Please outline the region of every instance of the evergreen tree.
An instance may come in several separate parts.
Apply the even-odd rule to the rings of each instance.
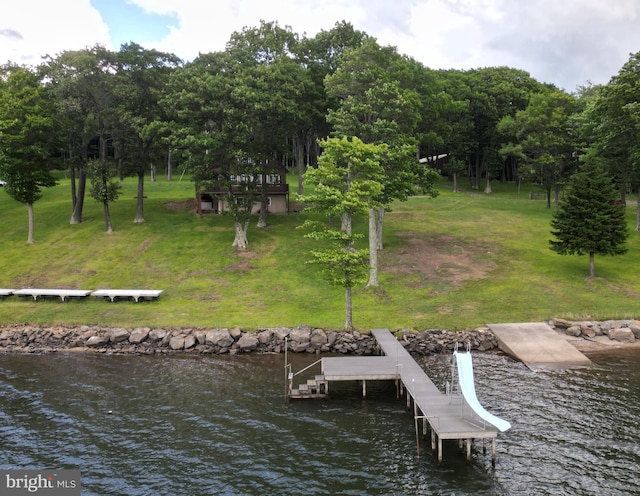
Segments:
[[[604,255],[618,255],[626,253],[627,249],[624,244],[628,235],[628,228],[625,217],[624,207],[617,201],[618,195],[609,175],[596,162],[585,166],[570,178],[558,210],[551,221],[552,233],[557,239],[550,241],[550,249],[561,255],[580,255],[589,254],[590,262],[590,277],[595,277],[594,260],[595,254]]]

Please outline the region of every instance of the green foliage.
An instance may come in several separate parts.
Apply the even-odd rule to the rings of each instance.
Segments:
[[[551,221],[552,235],[557,239],[549,241],[551,249],[561,255],[595,255],[622,255],[628,250],[625,244],[628,234],[628,228],[626,223],[624,207],[617,202],[618,195],[606,171],[597,165],[588,164],[570,178],[558,210]]]
[[[107,204],[115,201],[118,197],[122,187],[115,177],[115,172],[108,162],[99,160],[90,160],[87,165],[87,172],[91,182],[90,195],[95,201],[103,204]]]
[[[366,282],[368,274],[368,262],[369,252],[365,249],[352,249],[355,240],[364,238],[361,234],[350,234],[334,229],[330,229],[320,223],[312,221],[307,221],[300,227],[313,230],[304,237],[317,241],[328,241],[334,247],[321,250],[315,249],[310,251],[310,263],[320,266],[322,273],[328,282],[336,287],[351,288],[362,285]]]
[[[55,181],[50,171],[50,155],[52,139],[54,108],[50,93],[42,86],[34,73],[24,68],[13,68],[5,81],[0,81],[0,177],[7,182],[5,189],[10,196],[20,202],[32,205],[43,196],[42,189],[55,185]]]
[[[381,182],[383,175],[381,163],[383,153],[386,149],[386,145],[376,145],[363,143],[359,138],[355,137],[350,140],[345,137],[340,139],[336,138],[329,138],[319,144],[325,149],[319,160],[318,168],[308,170],[305,175],[305,180],[316,187],[313,193],[303,196],[302,200],[328,216],[347,214],[352,215],[361,215],[377,204],[376,201],[383,189]]]
[[[573,157],[577,147],[577,134],[573,117],[577,109],[577,103],[572,96],[560,91],[546,91],[532,94],[526,109],[517,111],[515,116],[508,115],[502,118],[497,127],[498,131],[511,141],[500,149],[501,156],[516,158],[521,165],[518,169],[519,178],[526,182],[538,183],[547,194],[549,207],[552,188],[560,185],[573,171],[576,161]]]

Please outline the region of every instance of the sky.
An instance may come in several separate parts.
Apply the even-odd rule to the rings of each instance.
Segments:
[[[507,66],[527,71],[539,81],[553,84],[569,92],[589,83],[606,84],[629,59],[629,55],[640,51],[640,0],[20,0],[12,1],[4,0],[0,16],[0,64],[9,61],[19,64],[36,65],[45,56],[92,46],[98,43],[116,52],[123,43],[133,41],[143,46],[172,53],[189,62],[200,53],[222,51],[233,32],[259,25],[261,20],[275,21],[301,35],[312,37],[344,20],[373,37],[382,45],[392,45],[405,54],[434,69],[466,69],[494,66]]]

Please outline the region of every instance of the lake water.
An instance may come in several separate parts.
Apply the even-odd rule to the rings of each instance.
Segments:
[[[421,442],[421,457],[417,459],[413,419],[403,400],[396,400],[394,386],[386,383],[368,384],[368,397],[363,400],[359,384],[336,384],[330,399],[284,402],[283,355],[262,355],[177,357],[70,354],[0,356],[0,469],[81,469],[83,495],[618,495],[640,494],[640,428],[640,352],[591,355],[596,365],[591,369],[537,373],[498,353],[473,354],[478,397],[489,411],[512,422],[512,430],[498,436],[496,466],[492,468],[490,451],[485,455],[479,442],[474,443],[471,463],[453,442],[445,442],[444,463],[438,464],[427,440]],[[450,375],[450,356],[434,356],[419,360],[437,385],[443,385]],[[296,371],[319,357],[294,354],[292,360]]]

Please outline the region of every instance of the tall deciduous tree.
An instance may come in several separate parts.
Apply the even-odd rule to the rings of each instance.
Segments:
[[[313,239],[330,241],[335,247],[322,250],[311,251],[312,262],[322,265],[324,273],[332,284],[345,288],[345,306],[346,312],[345,327],[348,331],[353,328],[352,288],[366,281],[368,250],[356,249],[354,243],[358,237],[353,231],[353,217],[365,214],[376,205],[383,188],[382,180],[384,175],[381,163],[387,145],[366,144],[356,137],[350,140],[346,138],[330,138],[320,143],[325,150],[319,159],[317,168],[308,170],[305,175],[305,180],[316,186],[314,192],[303,197],[303,200],[328,217],[339,217],[341,222],[340,229],[330,228],[323,224],[308,222],[304,225],[313,231],[306,235]]]
[[[520,160],[519,176],[524,180],[540,185],[547,194],[547,207],[551,207],[551,191],[555,189],[557,206],[559,186],[573,171],[573,166],[576,162],[575,157],[577,137],[573,117],[577,107],[577,103],[574,97],[561,91],[548,91],[532,94],[526,109],[517,111],[515,116],[506,116],[498,124],[498,131],[513,140],[499,150],[502,156],[513,156]]]
[[[116,112],[114,116],[115,120],[112,132],[120,176],[135,175],[138,181],[135,223],[145,222],[144,211],[144,188],[145,174],[150,171],[170,152],[163,147],[163,136],[157,123],[165,118],[162,107],[158,104],[170,73],[180,66],[181,60],[174,55],[153,50],[147,50],[134,43],[123,44],[120,50],[115,56],[117,72],[114,78],[112,89]]]
[[[617,200],[618,195],[607,171],[599,164],[594,161],[584,165],[581,170],[570,178],[559,206],[551,222],[552,234],[556,239],[550,241],[550,249],[561,255],[589,255],[590,277],[595,277],[595,268],[594,261],[595,255],[618,255],[626,253],[625,243],[628,233],[624,208]]]
[[[27,243],[34,243],[34,219],[33,204],[42,197],[42,188],[54,186],[56,182],[51,174],[50,169],[54,108],[50,93],[41,83],[36,75],[26,68],[16,68],[10,70],[6,80],[0,80],[0,177],[6,181],[5,189],[12,198],[27,205],[29,219]]]
[[[598,89],[596,96],[586,110],[586,124],[588,146],[587,155],[599,158],[605,161],[614,175],[623,194],[630,187],[636,189],[640,200],[640,52],[633,54],[608,84]],[[640,202],[639,200],[636,213],[636,231],[640,231]]]
[[[65,141],[71,179],[72,213],[70,223],[75,224],[82,222],[82,216],[86,186],[86,167],[89,159],[105,155],[110,127],[115,109],[110,85],[116,70],[114,63],[114,54],[100,45],[91,48],[75,51],[65,51],[55,57],[49,57],[42,69],[55,95],[58,111],[56,130]]]
[[[414,134],[420,111],[420,100],[416,91],[409,87],[413,83],[403,76],[410,71],[410,63],[404,59],[391,47],[381,47],[372,39],[365,39],[362,46],[345,53],[336,72],[326,78],[327,94],[340,102],[337,109],[329,111],[328,120],[333,126],[333,135],[339,137],[356,136],[368,144],[388,144],[389,150],[383,162],[383,188],[377,201],[377,206],[369,211],[370,274],[368,286],[378,286],[378,276],[377,252],[382,248],[382,231],[385,207],[395,200],[404,200],[414,189],[419,180],[430,176],[418,173],[417,144]]]

